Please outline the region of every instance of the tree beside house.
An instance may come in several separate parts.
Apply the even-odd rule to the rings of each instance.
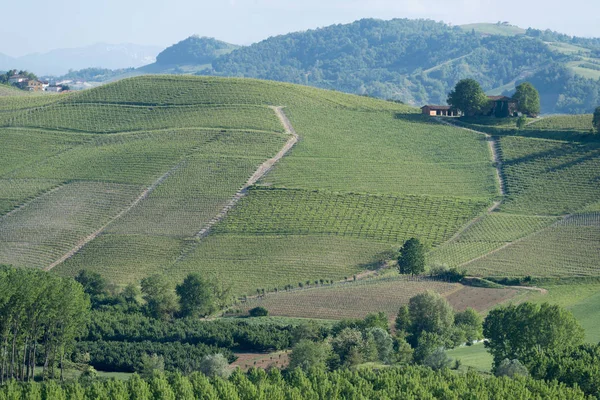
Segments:
[[[459,116],[463,115],[468,117],[483,116],[493,116],[497,118],[517,117],[523,115],[530,117],[537,117],[540,112],[540,100],[539,93],[531,83],[525,82],[517,86],[516,91],[513,97],[501,96],[487,96],[478,82],[473,79],[463,79],[457,83],[454,89],[450,92],[447,100],[448,106],[437,106],[429,105],[422,107],[423,114],[433,116]]]

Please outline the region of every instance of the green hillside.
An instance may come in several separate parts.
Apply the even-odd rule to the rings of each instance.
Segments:
[[[47,269],[70,276],[82,269],[96,270],[117,284],[135,283],[153,273],[164,272],[175,281],[192,271],[225,278],[238,294],[250,294],[263,287],[271,290],[312,280],[337,280],[386,264],[405,240],[417,236],[430,248],[429,263],[465,267],[470,273],[486,276],[529,275],[550,276],[598,274],[594,244],[600,236],[594,223],[600,196],[597,183],[600,165],[597,141],[578,139],[589,136],[588,117],[550,117],[529,124],[522,136],[508,125],[469,125],[501,135],[496,143],[505,195],[501,197],[488,143],[482,134],[442,124],[418,114],[418,110],[400,104],[291,84],[244,79],[155,76],[128,79],[86,91],[57,96],[6,97],[0,101],[0,133],[3,144],[0,166],[0,263]],[[271,167],[261,168],[260,179],[236,196],[261,165],[276,155],[292,137],[272,107],[282,107],[300,141]],[[496,211],[485,213],[494,201],[501,201]],[[570,140],[542,139],[547,134],[554,138],[561,135]],[[590,217],[591,224],[573,223]]]
[[[498,192],[487,144],[477,135],[422,119],[414,109],[399,104],[287,84],[239,79],[169,77],[139,77],[56,98],[52,103],[6,103],[0,130],[4,143],[0,182],[5,188],[0,204],[3,214],[19,206],[0,220],[0,263],[42,268],[71,275],[84,268],[96,270],[118,284],[136,281],[154,272],[167,272],[175,281],[191,270],[229,278],[237,293],[250,293],[261,287],[281,287],[309,279],[340,279],[381,263],[408,238],[416,235],[432,246],[448,240],[460,227],[486,209]],[[289,138],[271,106],[282,106],[301,140],[205,237],[198,235],[263,162],[276,154]],[[50,221],[36,227],[34,221]],[[32,145],[23,147],[23,137]]]
[[[523,130],[517,131],[504,121],[498,121],[494,126],[477,119],[460,125],[495,135],[500,162],[499,166],[506,193],[496,210],[471,224],[462,232],[430,253],[430,262],[466,268],[471,274],[497,277],[516,276],[563,277],[600,275],[599,255],[600,232],[598,228],[600,159],[600,145],[596,134],[590,133],[591,115],[553,116],[533,121]]]
[[[159,55],[159,63],[142,68],[138,72],[211,75],[258,78],[282,81],[401,101],[417,106],[425,104],[445,104],[448,93],[461,78],[472,78],[478,80],[489,94],[511,94],[519,83],[526,80],[534,82],[542,95],[542,113],[590,113],[599,103],[600,39],[573,37],[548,30],[524,29],[502,22],[494,24],[484,23],[454,26],[429,20],[394,19],[390,20],[364,19],[348,24],[339,24],[317,29],[280,35],[240,48],[213,39],[192,37],[170,47]]]

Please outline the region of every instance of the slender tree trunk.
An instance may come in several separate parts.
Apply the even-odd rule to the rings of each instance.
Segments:
[[[16,327],[13,331],[12,349],[11,358],[11,365],[10,370],[11,370],[10,374],[11,378],[15,379],[15,369],[16,349],[17,331]]]
[[[49,356],[49,349],[47,348],[48,344],[46,342],[45,349],[45,358],[43,368],[43,378],[45,381],[48,375]]]
[[[54,346],[52,346],[52,352],[50,368],[51,374],[51,378],[54,379],[55,379],[56,375],[55,372],[56,354],[56,347]]]
[[[5,336],[0,352],[1,357],[0,360],[0,384],[4,384],[4,380],[6,369],[7,344],[7,339]]]
[[[35,380],[35,369],[36,365],[37,349],[37,341],[38,340],[34,341],[33,352],[33,354],[30,361],[31,367],[31,379],[34,380]]]
[[[22,381],[26,381],[25,369],[26,371],[27,361],[27,356],[28,350],[27,352],[29,341],[29,337],[28,335],[25,339],[23,349],[23,360],[22,364],[20,368],[20,376]]]
[[[64,352],[61,352],[60,359],[60,378],[61,382],[64,382]]]

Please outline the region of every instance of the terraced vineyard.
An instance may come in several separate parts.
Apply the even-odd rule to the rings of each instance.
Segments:
[[[461,235],[443,246],[438,247],[429,254],[430,262],[437,264],[447,264],[451,266],[461,266],[466,263],[508,244],[532,234],[548,226],[557,220],[557,217],[533,216],[507,214],[503,213],[492,213],[479,220]]]
[[[600,186],[597,181],[600,174],[600,143],[591,143],[587,144],[516,137],[502,137],[500,141],[503,163],[502,170],[507,184],[508,196],[501,209],[507,212],[527,213],[545,215],[562,215],[577,211],[600,199]]]
[[[600,253],[600,212],[578,214],[568,217],[526,238],[467,265],[469,271],[488,276],[520,276],[529,275],[547,277],[600,276],[600,265],[597,258]]]
[[[545,131],[571,130],[575,133],[566,140],[553,140],[515,136],[499,136],[502,175],[506,185],[506,195],[499,207],[500,212],[494,212],[478,220],[459,235],[430,252],[430,262],[466,268],[469,273],[487,276],[600,276],[599,253],[600,234],[596,222],[600,196],[600,144],[585,126],[591,119],[590,115],[548,117],[530,124],[528,129],[539,128],[541,138]]]
[[[125,80],[86,91],[55,96],[29,96],[0,98],[0,133],[4,146],[0,163],[0,213],[11,213],[0,220],[3,242],[0,262],[29,267],[53,267],[54,272],[71,276],[81,269],[97,270],[117,284],[134,283],[151,273],[163,272],[176,281],[191,270],[226,277],[238,294],[253,293],[258,288],[278,288],[313,279],[341,279],[388,261],[404,240],[415,235],[431,245],[440,244],[488,207],[498,190],[486,143],[476,134],[436,124],[418,115],[418,110],[394,103],[288,84],[239,79],[149,76]],[[224,207],[260,165],[283,147],[288,135],[270,106],[282,106],[302,139],[203,240],[195,236]],[[51,219],[49,226],[36,228],[31,221]],[[99,194],[96,187],[111,187]]]
[[[272,235],[329,235],[369,239],[391,243],[402,243],[416,234],[426,243],[430,245],[438,244],[447,239],[464,224],[477,215],[487,203],[451,198],[437,198],[422,196],[392,196],[347,194],[300,190],[254,189],[214,232],[219,234]]]
[[[583,114],[581,115],[565,115],[545,117],[528,124],[528,128],[543,130],[564,130],[587,131],[591,130],[593,117],[591,114]]]
[[[192,270],[231,282],[236,294],[249,294],[315,280],[339,280],[382,265],[393,258],[404,240],[416,236],[431,247],[430,262],[467,267],[470,273],[489,275],[523,274],[527,275],[596,274],[597,257],[582,247],[595,250],[596,228],[565,225],[557,222],[568,213],[600,211],[599,144],[593,141],[556,141],[504,135],[500,140],[501,168],[507,191],[499,212],[485,213],[492,203],[499,200],[496,173],[485,136],[423,118],[416,109],[399,104],[289,84],[254,80],[160,76],[147,76],[125,80],[86,91],[54,96],[4,96],[0,100],[0,262],[41,269],[55,264],[53,272],[72,276],[82,269],[97,270],[117,284],[133,282],[158,271],[177,281]],[[281,106],[301,139],[257,184],[237,196],[242,199],[200,239],[197,234],[220,213],[262,163],[280,151],[290,136],[270,106]],[[547,118],[530,124],[529,130],[583,129],[585,118]],[[528,260],[527,245],[553,255],[547,245],[562,253],[544,262],[556,272]],[[570,252],[569,246],[578,259],[564,263]],[[584,239],[571,247],[573,235]]]
[[[463,310],[468,307],[483,311],[503,301],[508,300],[517,294],[519,290],[511,289],[487,289],[464,286],[459,284],[439,282],[422,278],[392,277],[394,278],[381,278],[350,283],[329,285],[268,295],[247,301],[240,310],[244,312],[256,306],[262,306],[269,310],[270,315],[280,316],[331,319],[356,318],[364,318],[367,314],[377,312],[385,312],[392,322],[401,306],[407,304],[411,297],[428,290],[436,292],[447,298],[456,310]]]

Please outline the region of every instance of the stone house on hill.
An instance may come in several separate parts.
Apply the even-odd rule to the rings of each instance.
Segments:
[[[506,96],[487,96],[490,102],[491,107],[488,112],[483,114],[490,116],[494,116],[498,118],[504,118],[514,116],[518,116],[518,102]]]

